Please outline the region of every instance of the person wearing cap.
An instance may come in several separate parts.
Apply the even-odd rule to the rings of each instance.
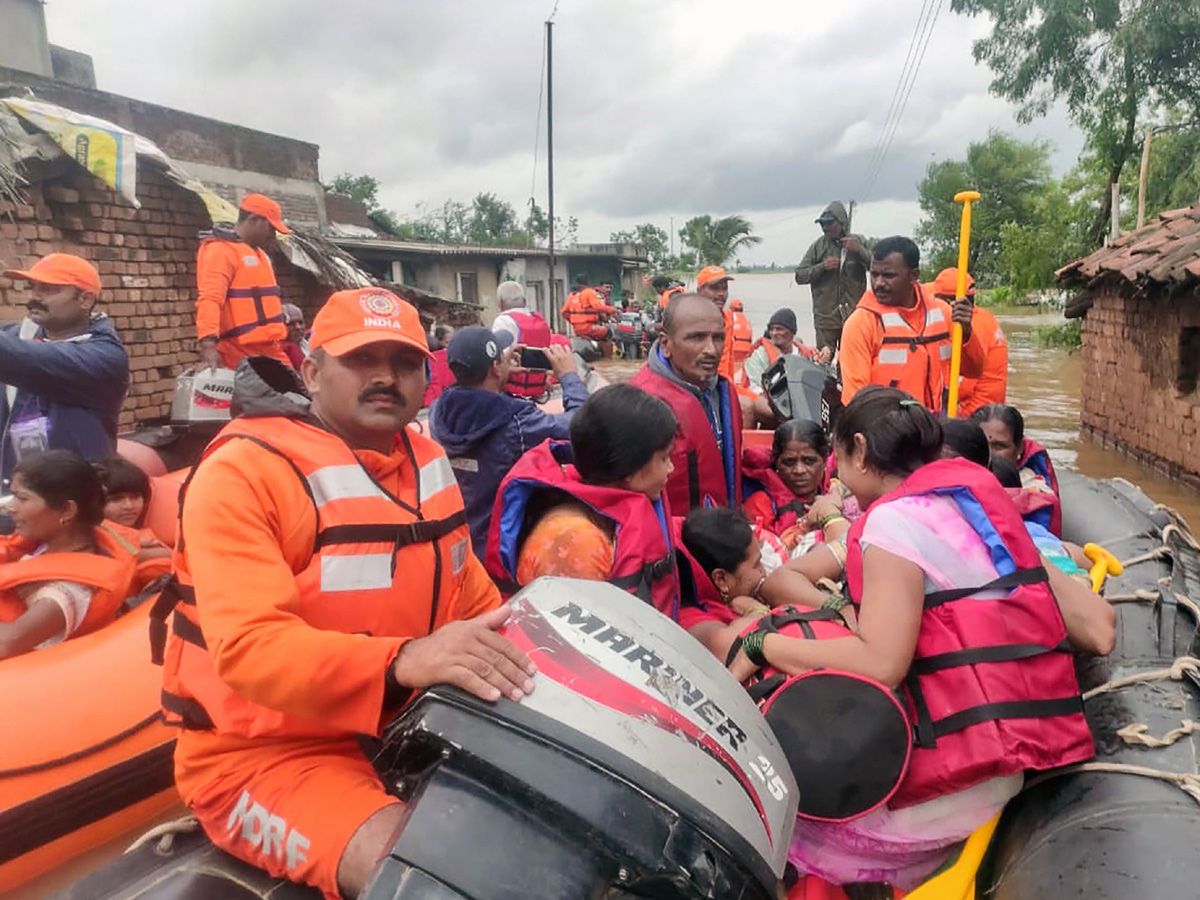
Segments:
[[[871,262],[870,250],[864,238],[849,233],[849,217],[841,201],[832,201],[815,221],[822,228],[822,235],[808,249],[795,272],[795,283],[810,285],[817,348],[835,351],[839,349],[844,321],[854,309],[867,287],[867,275]]]
[[[704,267],[698,272],[696,280],[696,293],[709,298],[722,313],[725,330],[725,342],[719,366],[719,374],[731,382],[734,380],[735,370],[733,359],[734,351],[732,311],[726,308],[729,295],[729,282],[733,280],[722,266],[710,265]]]
[[[418,412],[429,351],[417,310],[385,289],[366,288],[334,293],[313,320],[312,351],[298,372],[273,359],[254,357],[238,370],[234,404],[241,412],[207,447],[182,498],[181,537],[174,567],[184,601],[176,607],[169,633],[158,621],[151,635],[165,641],[163,708],[165,720],[180,727],[174,759],[177,789],[215,845],[271,874],[315,886],[326,898],[357,897],[403,821],[403,805],[384,787],[357,739],[378,734],[414,691],[439,683],[455,685],[486,701],[519,700],[534,687],[532,663],[497,632],[509,615],[497,591],[472,553],[459,491],[443,449],[411,425]]]
[[[283,222],[279,204],[264,195],[252,193],[242,199],[236,226],[218,225],[201,241],[197,257],[197,327],[198,351],[202,366],[235,368],[243,357],[255,355],[265,355],[291,364],[282,344],[288,334],[279,289],[270,259],[264,248],[279,234],[289,234],[290,230]]]
[[[25,270],[9,270],[2,273],[8,280],[29,282],[31,287],[24,302],[27,312],[24,322],[0,327],[0,494],[6,494],[11,471],[23,454],[48,449],[70,450],[95,463],[114,454],[118,420],[130,379],[127,353],[112,322],[95,308],[101,293],[101,279],[93,264],[77,256],[53,252]]]
[[[554,342],[570,348],[570,341],[563,336],[553,334],[550,326],[541,314],[527,307],[524,289],[520,282],[509,280],[501,283],[497,289],[497,300],[501,313],[493,320],[492,331],[511,334],[514,343],[530,348],[542,350]],[[504,388],[505,392],[519,397],[534,398],[542,397],[550,387],[549,373],[544,369],[523,369],[512,372]]]
[[[519,361],[520,344],[514,343],[511,333],[476,326],[458,330],[448,346],[447,359],[456,381],[432,406],[430,417],[431,436],[445,448],[463,496],[475,554],[482,562],[486,550],[488,523],[497,490],[505,474],[524,453],[548,439],[567,439],[573,414],[587,400],[588,392],[577,372],[575,358],[569,347],[552,344],[543,348],[551,370],[562,386],[563,413],[549,414],[527,400],[504,393],[504,386],[514,372],[520,372]]]
[[[788,308],[781,308],[772,315],[768,323],[765,338],[760,338],[754,343],[752,351],[746,361],[742,374],[742,384],[756,394],[762,393],[761,381],[763,374],[783,355],[800,355],[815,361],[826,363],[831,359],[827,351],[819,351],[796,340],[797,320],[794,311]]]
[[[990,311],[977,305],[972,306],[971,331],[978,335],[986,356],[983,372],[979,377],[961,377],[960,382],[957,414],[965,418],[984,406],[1005,403],[1008,368],[1008,352],[1006,338],[999,323]],[[955,300],[958,270],[955,266],[941,271],[933,282],[923,286],[938,299],[952,304]],[[966,277],[966,295],[973,303],[976,291],[974,278],[968,273]]]

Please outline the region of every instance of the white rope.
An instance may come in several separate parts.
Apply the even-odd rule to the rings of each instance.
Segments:
[[[1160,596],[1158,592],[1145,589],[1139,589],[1132,593],[1112,595],[1105,593],[1104,598],[1110,603],[1135,602],[1156,602]]]
[[[1092,761],[1041,773],[1027,780],[1025,786],[1026,790],[1044,782],[1060,776],[1082,772],[1103,772],[1132,775],[1151,778],[1175,785],[1200,804],[1200,775],[1192,773],[1174,773],[1147,767],[1125,764]]]
[[[1148,734],[1149,726],[1143,723],[1133,723],[1117,731],[1117,735],[1127,744],[1133,746],[1142,746],[1155,749],[1170,746],[1180,739],[1197,731],[1200,727],[1194,720],[1186,719],[1181,721],[1180,726],[1167,732],[1160,739]]]
[[[1140,563],[1160,559],[1171,555],[1170,549],[1165,544],[1152,550],[1126,560],[1122,560],[1121,564],[1125,569]]]
[[[1182,681],[1187,671],[1200,678],[1200,659],[1188,655],[1176,659],[1169,668],[1147,671],[1108,681],[1084,693],[1082,698],[1086,701],[1096,696],[1136,684],[1169,680]]]
[[[123,853],[129,854],[156,839],[160,839],[154,851],[162,856],[171,853],[176,835],[192,833],[199,828],[198,820],[193,816],[187,816],[157,825],[138,837]]]

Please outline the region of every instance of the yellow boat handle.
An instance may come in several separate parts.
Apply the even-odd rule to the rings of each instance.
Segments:
[[[1118,559],[1103,547],[1095,543],[1090,542],[1083,545],[1083,552],[1092,562],[1089,574],[1093,591],[1099,593],[1107,576],[1120,576],[1123,571],[1123,565]]]

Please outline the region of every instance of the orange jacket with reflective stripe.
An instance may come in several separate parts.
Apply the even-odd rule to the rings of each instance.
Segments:
[[[870,383],[904,389],[935,413],[941,411],[951,353],[951,305],[934,297],[918,286],[914,286],[917,296],[916,305],[905,308],[883,305],[869,289],[845,323],[839,358],[843,379],[843,403],[849,403],[860,388]],[[984,359],[983,348],[978,335],[973,328],[970,340],[964,343],[961,370],[963,375],[976,376],[982,371]]]
[[[750,321],[743,311],[731,310],[731,326],[730,336],[732,343],[732,357],[734,369],[739,369],[752,351],[754,339]]]
[[[382,723],[386,671],[406,640],[426,635],[449,620],[471,617],[499,605],[499,594],[472,553],[461,496],[445,454],[436,443],[411,429],[402,430],[391,455],[353,450],[339,438],[308,422],[278,416],[232,420],[210,445],[184,492],[180,546],[175,562],[179,597],[165,651],[163,701],[167,722],[230,736],[233,745],[246,738],[330,737],[377,732]]]
[[[243,345],[267,343],[284,339],[287,334],[282,307],[280,290],[269,258],[264,251],[241,242],[211,236],[201,242],[197,258],[197,330],[199,339],[216,337]]]
[[[46,553],[27,559],[20,558],[31,549],[25,540],[15,535],[0,539],[0,561],[0,622],[13,622],[27,610],[18,589],[35,583],[53,581],[69,581],[93,588],[93,595],[84,619],[69,637],[77,637],[94,631],[112,622],[125,599],[133,592],[137,565],[136,548],[106,527],[98,527],[93,530],[98,553],[84,552]]]

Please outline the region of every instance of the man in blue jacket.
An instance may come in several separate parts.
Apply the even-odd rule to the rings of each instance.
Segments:
[[[542,349],[562,389],[563,413],[549,414],[528,400],[502,392],[509,375],[518,369],[520,345],[513,343],[512,333],[475,326],[456,331],[447,349],[447,360],[456,380],[433,405],[430,417],[432,437],[444,447],[461,488],[475,554],[482,560],[486,550],[488,524],[501,480],[521,455],[547,439],[568,439],[571,416],[587,400],[588,392],[578,374],[573,354],[568,347],[553,345]]]
[[[68,449],[96,462],[114,454],[118,419],[129,381],[128,355],[112,323],[95,308],[101,289],[100,275],[90,263],[78,256],[56,253],[44,257],[27,270],[8,270],[5,277],[32,282],[25,322],[0,328],[0,494],[6,493],[12,469],[23,454],[48,449]]]

